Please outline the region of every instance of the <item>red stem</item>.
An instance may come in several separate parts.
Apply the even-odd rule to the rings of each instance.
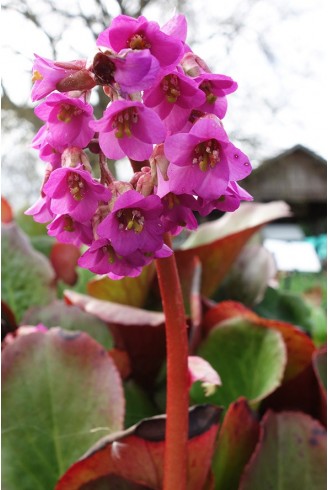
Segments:
[[[164,471],[164,479],[163,490],[186,490],[187,480],[187,455],[189,395],[187,359],[188,355],[188,347],[187,330],[182,293],[174,254],[167,258],[156,260],[157,271],[166,325],[167,367],[167,384],[166,425]],[[166,243],[171,246],[171,236],[166,236]]]

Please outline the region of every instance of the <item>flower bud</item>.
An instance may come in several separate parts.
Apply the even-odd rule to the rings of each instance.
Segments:
[[[85,152],[81,148],[77,147],[69,147],[63,151],[61,159],[62,167],[69,167],[74,168],[82,163],[84,169],[89,172],[92,172],[91,166],[88,158]]]
[[[196,55],[192,52],[187,52],[181,61],[181,65],[184,71],[188,76],[195,77],[199,76],[200,74],[204,72],[211,73],[211,71],[205,62],[200,57]]]
[[[154,150],[150,158],[150,162],[152,177],[156,186],[158,181],[157,177],[158,167],[164,179],[166,182],[168,179],[167,171],[169,164],[169,162],[166,157],[164,153],[164,144],[160,144],[155,146]]]
[[[96,86],[96,83],[94,79],[93,75],[88,69],[83,69],[72,73],[58,82],[56,85],[56,89],[60,92],[83,91],[90,90]]]

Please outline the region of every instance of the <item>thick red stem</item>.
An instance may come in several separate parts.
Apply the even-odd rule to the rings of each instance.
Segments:
[[[165,316],[166,330],[167,362],[167,386],[166,425],[164,469],[164,479],[163,490],[185,490],[187,483],[187,457],[188,423],[189,390],[188,385],[188,370],[187,366],[188,350],[187,328],[182,293],[174,254],[167,258],[156,260],[157,273]],[[171,239],[167,235],[166,243],[171,246]]]

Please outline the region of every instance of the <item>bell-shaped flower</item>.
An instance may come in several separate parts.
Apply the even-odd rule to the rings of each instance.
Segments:
[[[158,61],[162,73],[167,73],[173,69],[179,62],[183,55],[184,51],[183,42],[175,37],[165,34],[157,23],[153,21],[148,21],[145,17],[141,16],[137,19],[124,15],[120,15],[113,19],[109,27],[98,36],[97,43],[98,46],[108,47],[112,49],[117,53],[124,49],[129,48],[135,50],[149,50],[150,54]]]
[[[164,126],[159,116],[152,110],[146,107],[141,103],[136,101],[116,100],[105,111],[102,118],[96,121],[91,122],[90,125],[93,131],[99,132],[99,145],[103,152],[108,158],[115,159],[119,159],[127,156],[133,160],[142,161],[149,158],[153,150],[153,144],[163,142],[166,134]]]
[[[83,148],[87,146],[95,132],[90,128],[89,124],[93,119],[93,109],[91,105],[82,101],[81,99],[75,99],[59,93],[53,93],[43,102],[35,108],[35,113],[39,118],[47,123],[48,132],[47,139],[48,143],[56,149],[61,150],[63,146],[75,146]]]
[[[91,220],[85,223],[81,223],[74,220],[70,215],[66,214],[57,216],[47,227],[48,235],[56,237],[59,242],[65,243],[69,243],[73,244],[77,246],[86,245],[91,245],[93,238],[93,234]]]
[[[86,222],[92,218],[98,206],[99,201],[109,202],[111,195],[110,190],[91,177],[90,173],[83,169],[82,165],[75,168],[60,168],[53,171],[43,189],[47,197],[51,199],[50,208],[53,213],[61,215],[67,214],[73,219],[82,223]]]
[[[215,116],[207,116],[196,121],[189,133],[179,133],[167,137],[164,146],[165,155],[170,162],[168,173],[171,192],[178,194],[186,193],[196,195],[206,200],[214,200],[219,198],[225,191],[230,181],[235,181],[245,178],[251,171],[251,166],[248,157],[244,154],[231,143],[220,122]]]
[[[163,78],[154,86],[149,90],[145,91],[143,98],[145,105],[156,111],[165,124],[167,131],[176,132],[182,129],[188,120],[192,110],[201,106],[205,103],[206,98],[204,92],[198,88],[198,84],[191,78],[186,76],[181,69],[170,73]]]

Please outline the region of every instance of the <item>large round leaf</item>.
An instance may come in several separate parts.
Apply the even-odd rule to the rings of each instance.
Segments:
[[[265,489],[294,490],[326,490],[326,432],[319,422],[300,412],[284,412],[278,413],[268,412],[262,422],[262,436],[241,480],[240,490],[261,490]]]
[[[218,387],[215,394],[206,398],[207,402],[214,403],[227,407],[232,402],[241,396],[254,403],[258,402],[272,392],[280,385],[286,364],[286,349],[281,334],[274,330],[263,328],[243,319],[232,319],[213,329],[198,350],[198,354],[209,362],[221,377],[222,386]],[[200,390],[192,388],[191,393],[193,398],[198,402],[204,401],[201,394]]]
[[[58,479],[76,459],[80,457],[100,436],[122,429],[124,414],[124,402],[122,384],[115,365],[105,350],[85,333],[69,332],[55,328],[45,333],[38,332],[19,337],[3,350],[2,363],[2,475],[4,487],[12,490],[52,489]]]

